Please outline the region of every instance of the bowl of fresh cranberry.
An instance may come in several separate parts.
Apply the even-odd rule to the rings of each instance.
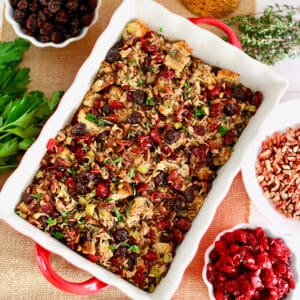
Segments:
[[[211,300],[227,300],[231,299],[242,300],[259,300],[266,299],[270,300],[289,299],[295,299],[293,296],[298,277],[296,269],[296,257],[284,239],[274,234],[268,229],[264,227],[247,224],[241,224],[230,229],[219,233],[215,240],[207,250],[204,257],[205,261],[202,275],[204,281],[208,288],[209,296]]]
[[[68,0],[64,1],[52,0],[5,0],[5,15],[6,19],[12,26],[17,35],[29,41],[34,45],[41,48],[46,47],[62,48],[68,45],[72,42],[81,39],[86,35],[89,28],[95,23],[98,18],[98,10],[101,4],[101,0]]]

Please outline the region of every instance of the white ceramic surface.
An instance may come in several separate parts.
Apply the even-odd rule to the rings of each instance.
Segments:
[[[299,271],[300,269],[299,264],[299,260],[297,258],[293,249],[289,243],[285,238],[281,236],[271,227],[264,225],[257,224],[255,225],[246,224],[242,223],[235,226],[231,228],[218,233],[214,241],[207,249],[204,256],[204,267],[202,271],[202,278],[208,289],[209,299],[211,300],[215,300],[213,289],[213,285],[209,282],[206,275],[207,271],[207,265],[210,261],[209,256],[210,252],[212,251],[214,247],[216,242],[227,232],[231,232],[237,229],[254,229],[260,227],[264,229],[265,233],[268,237],[281,238],[289,248],[292,254],[291,257],[291,266],[293,271],[295,284],[296,284],[296,288],[290,292],[290,294],[284,300],[294,300],[298,299],[296,293],[299,295],[297,290],[299,290]]]
[[[50,42],[44,43],[40,42],[35,38],[31,36],[27,35],[23,33],[19,24],[19,23],[14,20],[13,15],[13,10],[10,4],[10,0],[4,0],[5,2],[5,17],[6,19],[12,26],[16,35],[27,40],[37,47],[41,48],[50,47],[57,48],[61,48],[65,47],[71,43],[78,40],[82,39],[87,33],[89,29],[97,20],[99,16],[98,13],[102,0],[98,0],[98,3],[96,8],[94,17],[90,25],[85,27],[81,30],[79,35],[69,38],[66,40],[60,43],[56,43]]]
[[[279,104],[270,115],[267,119],[254,142],[252,146],[247,153],[242,169],[243,180],[247,191],[252,201],[262,215],[264,215],[273,226],[279,230],[290,233],[300,233],[300,220],[289,219],[282,214],[276,211],[271,202],[271,201],[264,197],[263,192],[257,181],[257,178],[255,168],[255,164],[257,160],[257,156],[261,148],[261,144],[267,136],[271,136],[275,131],[284,132],[289,127],[295,128],[300,126],[300,98]]]
[[[73,83],[62,99],[57,110],[45,125],[39,137],[26,153],[18,168],[9,178],[3,188],[0,197],[0,217],[16,230],[31,238],[45,248],[61,256],[74,265],[85,270],[108,284],[116,286],[131,298],[140,300],[147,299],[170,299],[179,285],[186,268],[196,253],[200,241],[212,221],[217,208],[226,195],[235,176],[240,169],[246,152],[257,135],[265,119],[276,106],[288,86],[288,82],[268,67],[252,59],[240,50],[230,45],[215,35],[194,25],[183,17],[176,15],[152,0],[124,0],[112,17],[108,26],[97,41],[92,52],[80,69]],[[130,20],[140,18],[154,30],[159,31],[159,28],[163,28],[163,34],[172,40],[184,39],[192,47],[194,56],[199,57],[209,64],[233,70],[241,74],[241,82],[254,90],[261,90],[264,95],[263,103],[243,133],[235,147],[231,158],[225,166],[221,168],[210,192],[204,204],[183,242],[176,250],[176,256],[166,276],[157,287],[154,293],[150,294],[142,291],[116,275],[90,262],[65,246],[61,243],[23,220],[14,213],[14,209],[20,198],[21,193],[30,182],[39,166],[39,161],[45,153],[47,141],[55,136],[60,129],[70,121],[92,83],[101,61],[103,61],[107,52],[119,38],[124,27]]]

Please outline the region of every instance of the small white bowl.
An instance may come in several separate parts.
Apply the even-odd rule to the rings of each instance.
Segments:
[[[83,27],[78,35],[69,38],[60,43],[46,42],[45,43],[38,41],[35,37],[25,34],[21,29],[20,24],[16,21],[14,20],[13,15],[14,10],[13,9],[10,3],[10,0],[4,0],[5,2],[5,17],[6,19],[12,26],[16,35],[26,40],[27,40],[37,47],[41,48],[50,47],[57,48],[61,48],[65,47],[71,43],[78,40],[82,39],[87,33],[89,29],[98,19],[98,14],[99,8],[101,5],[102,0],[98,0],[97,7],[95,8],[95,12],[94,17],[89,26]]]
[[[263,228],[264,231],[267,237],[280,238],[284,241],[285,245],[289,248],[291,252],[291,256],[290,260],[291,266],[293,272],[295,285],[296,285],[295,289],[291,289],[289,295],[284,299],[286,300],[299,299],[300,292],[299,281],[299,271],[298,260],[290,244],[284,237],[280,236],[266,226],[243,223],[241,223],[227,230],[221,231],[216,237],[214,241],[207,249],[204,255],[204,266],[202,272],[202,277],[204,282],[207,287],[210,300],[216,300],[214,293],[214,289],[212,283],[208,281],[207,276],[207,266],[210,261],[209,255],[214,248],[216,242],[220,240],[223,235],[228,232],[232,232],[238,229],[255,229],[259,227]]]

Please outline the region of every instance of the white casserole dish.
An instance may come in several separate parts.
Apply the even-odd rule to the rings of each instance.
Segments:
[[[117,287],[130,297],[136,299],[170,299],[179,285],[186,268],[196,253],[200,241],[212,221],[217,208],[227,193],[233,179],[241,167],[246,151],[257,135],[265,119],[277,104],[288,86],[288,82],[266,66],[250,58],[240,50],[230,45],[210,32],[200,29],[184,18],[174,14],[152,0],[124,0],[112,17],[109,25],[97,41],[92,52],[80,69],[72,85],[63,97],[56,111],[46,124],[37,140],[26,153],[17,169],[6,182],[2,190],[0,198],[0,218],[21,233],[29,237],[48,250],[59,255],[79,268],[83,269],[106,283]],[[14,210],[23,191],[33,178],[39,166],[39,162],[45,153],[47,141],[56,136],[57,132],[69,122],[82,101],[83,97],[90,87],[100,64],[104,59],[107,52],[119,38],[122,30],[129,21],[138,18],[145,22],[152,30],[159,31],[159,28],[163,28],[163,34],[172,40],[184,40],[193,48],[193,55],[200,58],[210,64],[233,70],[241,75],[241,82],[252,89],[263,91],[264,99],[262,104],[235,146],[231,159],[220,170],[207,199],[182,243],[177,249],[175,258],[166,276],[157,287],[154,293],[150,294],[141,290],[114,274],[85,259],[58,241],[28,223],[15,214]]]

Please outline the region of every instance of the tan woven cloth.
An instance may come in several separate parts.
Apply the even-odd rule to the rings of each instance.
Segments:
[[[20,235],[0,220],[0,300],[19,299],[41,300],[48,299],[129,299],[115,287],[109,287],[97,295],[88,297],[81,297],[65,293],[54,287],[44,279],[37,267],[34,254],[34,244],[31,240]],[[25,56],[23,64],[31,68],[31,89],[41,89],[49,95],[55,90],[65,90],[70,86],[77,71],[88,55],[95,41],[107,24],[113,12],[121,2],[120,0],[103,0],[101,8],[99,21],[92,27],[84,39],[74,43],[63,49],[41,49],[31,46]],[[248,221],[249,211],[249,200],[242,182],[241,174],[237,175],[228,194],[218,209],[213,222],[201,242],[196,256],[186,271],[180,286],[173,298],[178,300],[189,299],[208,299],[207,292],[201,277],[203,262],[203,255],[205,250],[213,240],[218,232],[239,223]],[[52,260],[54,269],[65,279],[78,282],[88,279],[90,275],[74,267],[61,258],[53,255]],[[180,0],[161,0],[157,1],[176,13],[188,17],[194,16],[187,9]],[[255,12],[255,0],[242,0],[239,7],[234,14]],[[15,38],[11,26],[4,22],[1,34],[1,40],[10,40]],[[0,176],[0,186],[4,183],[7,176]]]

